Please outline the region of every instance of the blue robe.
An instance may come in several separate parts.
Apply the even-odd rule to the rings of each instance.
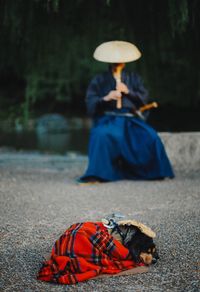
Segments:
[[[173,178],[174,174],[163,145],[155,130],[148,125],[145,121],[135,116],[128,115],[133,112],[146,103],[148,99],[148,94],[143,85],[141,78],[137,74],[133,73],[122,72],[122,82],[126,84],[129,90],[129,94],[123,94],[122,101],[122,109],[116,109],[116,101],[104,101],[103,97],[116,88],[116,82],[112,75],[112,73],[108,71],[93,78],[87,90],[86,101],[88,113],[93,118],[94,124],[91,131],[89,146],[89,161],[87,169],[81,180],[86,181],[95,178],[101,181],[113,181],[125,179],[136,180],[144,180],[161,179],[167,177]]]

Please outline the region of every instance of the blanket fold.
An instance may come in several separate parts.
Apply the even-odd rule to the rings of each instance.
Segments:
[[[101,222],[85,222],[83,223],[78,223],[73,225],[65,231],[63,235],[56,241],[52,251],[50,259],[44,262],[40,270],[37,278],[42,281],[53,282],[63,284],[75,284],[84,281],[102,274],[116,274],[122,271],[134,268],[134,267],[144,265],[141,263],[137,264],[128,258],[129,254],[129,250],[111,236]]]

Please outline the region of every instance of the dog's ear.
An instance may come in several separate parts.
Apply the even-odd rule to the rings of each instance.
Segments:
[[[140,233],[140,232],[137,227],[131,226],[126,226],[126,235],[124,240],[124,244],[129,250],[130,254],[132,258],[135,263],[139,263],[140,261],[140,250],[137,238]]]
[[[137,228],[133,226],[125,226],[127,225],[123,226],[124,227],[124,231],[123,231],[125,235],[124,241],[123,242],[126,247],[129,243],[130,242],[134,239],[133,238],[135,235],[137,231]]]
[[[128,247],[128,248],[133,261],[136,263],[139,263],[140,261],[140,250],[132,244],[131,245],[131,241],[127,247]]]

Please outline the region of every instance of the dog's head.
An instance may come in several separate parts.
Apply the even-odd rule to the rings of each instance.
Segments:
[[[122,227],[120,227],[124,234],[125,234],[125,239],[124,237],[123,243],[129,250],[132,259],[137,263],[142,262],[147,265],[153,264],[156,263],[159,258],[159,256],[154,242],[152,238],[141,232],[140,229],[134,226],[129,226],[125,225]]]
[[[114,238],[121,242],[123,245],[129,249],[129,254],[133,261],[137,263],[143,262],[144,264],[148,265],[156,263],[159,257],[154,241],[153,243],[153,239],[156,235],[155,232],[145,225],[135,220],[124,220],[116,222],[112,215],[112,218],[107,218],[102,221]]]

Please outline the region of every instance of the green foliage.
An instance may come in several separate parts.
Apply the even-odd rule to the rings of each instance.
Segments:
[[[6,91],[5,86],[0,84],[0,105],[8,105],[7,99],[16,99],[12,106],[17,106],[26,122],[30,113],[38,110],[40,105],[45,106],[47,111],[53,109],[55,104],[65,104],[65,110],[73,106],[82,108],[84,103],[84,96],[87,85],[93,75],[107,68],[105,64],[93,60],[92,55],[95,48],[102,42],[116,39],[127,40],[137,44],[143,54],[143,58],[137,62],[128,65],[129,70],[136,69],[142,75],[153,99],[157,98],[160,103],[168,103],[198,106],[200,97],[198,65],[199,59],[199,29],[197,25],[198,15],[198,1],[176,0],[153,1],[139,0],[86,0],[20,0],[16,1],[10,0],[0,0],[0,24],[1,28],[0,35],[0,77],[4,77],[12,73],[16,78],[24,80],[25,84],[18,92],[13,88],[13,97]]]
[[[60,0],[54,0],[52,1],[53,3],[53,7],[55,11],[58,11],[59,5]]]
[[[180,34],[186,31],[187,26],[189,22],[189,18],[188,1],[186,0],[177,1],[173,0],[168,0],[169,4],[169,14],[171,27],[172,35],[175,36],[177,32],[179,34]]]

